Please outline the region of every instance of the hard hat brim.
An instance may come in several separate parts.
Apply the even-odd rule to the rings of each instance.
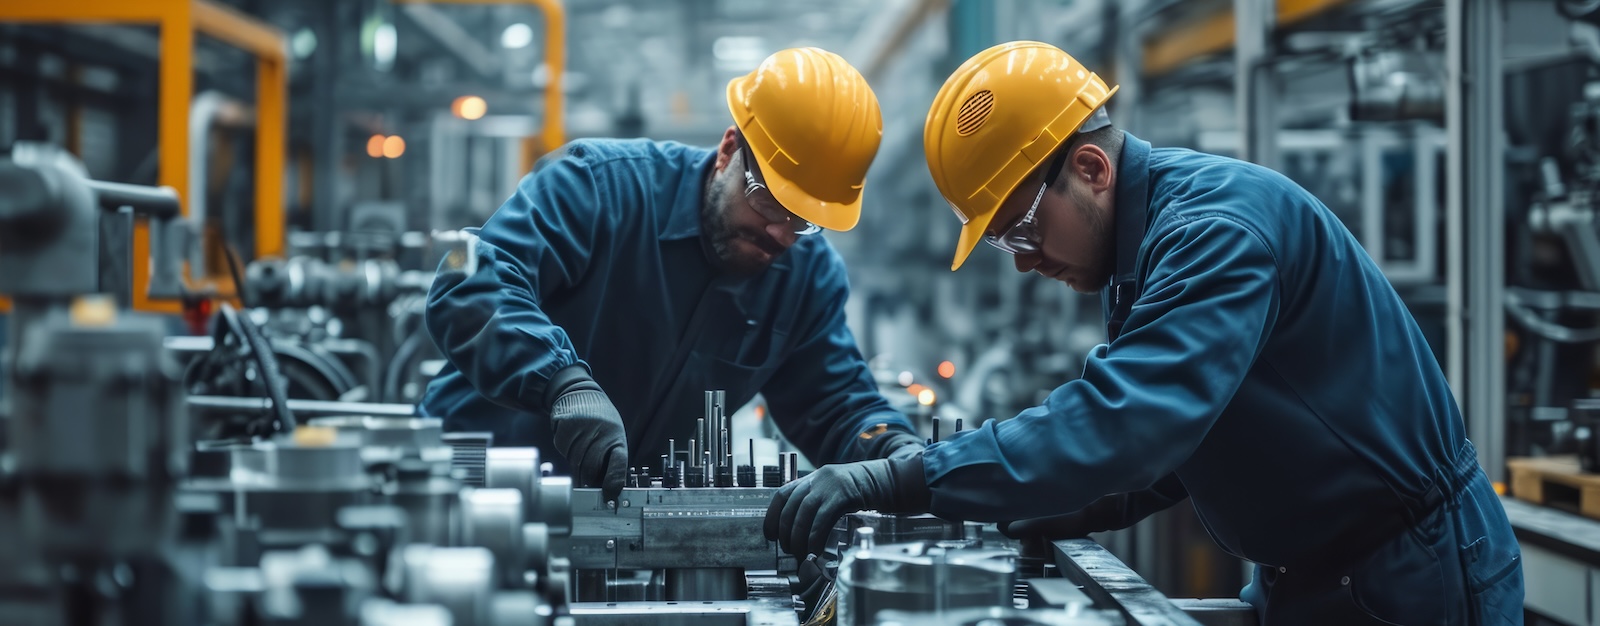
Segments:
[[[991,211],[975,217],[962,226],[959,236],[957,247],[951,268],[952,273],[961,267],[982,239],[988,227],[998,211]]]
[[[826,201],[811,195],[775,168],[765,166],[773,157],[771,153],[764,154],[761,142],[748,142],[751,152],[761,162],[758,166],[762,177],[769,190],[783,207],[803,219],[824,229],[841,232],[852,230],[859,223],[861,203],[864,191],[864,180],[852,186],[853,198],[847,201]],[[754,117],[743,103],[747,100],[743,95],[753,81],[748,76],[739,76],[728,82],[726,99],[736,127],[747,137],[755,133],[765,134],[764,130],[751,127]]]

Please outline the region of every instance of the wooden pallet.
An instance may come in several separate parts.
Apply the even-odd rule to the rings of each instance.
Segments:
[[[1540,458],[1511,458],[1507,460],[1512,480],[1512,496],[1536,504],[1569,510],[1594,519],[1600,519],[1600,475],[1583,473],[1575,456]]]

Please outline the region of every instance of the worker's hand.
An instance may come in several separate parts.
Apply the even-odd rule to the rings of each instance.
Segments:
[[[809,475],[779,489],[769,506],[764,525],[765,538],[778,541],[783,550],[802,559],[807,553],[822,554],[828,537],[837,520],[845,514],[868,509],[894,513],[926,511],[931,498],[923,472],[921,454],[911,456],[823,466]]]
[[[550,408],[554,444],[569,463],[578,487],[600,487],[605,501],[617,501],[624,486],[628,462],[626,435],[620,414],[609,398],[583,369],[582,375],[558,376],[560,388]],[[572,367],[562,371],[567,374]]]
[[[1093,532],[1104,531],[1110,525],[1107,520],[1097,519],[1093,512],[1085,510],[1068,514],[999,523],[998,528],[1002,534],[1013,539],[1032,541],[1051,541],[1082,538]]]

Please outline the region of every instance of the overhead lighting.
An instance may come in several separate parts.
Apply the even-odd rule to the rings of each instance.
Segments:
[[[373,158],[379,158],[383,157],[383,148],[385,136],[381,134],[373,134],[369,139],[366,145],[367,154]]]
[[[527,23],[515,23],[506,27],[502,32],[501,41],[502,46],[507,49],[519,49],[527,47],[532,43],[534,35],[532,28]]]
[[[756,67],[765,57],[766,44],[764,38],[749,36],[724,36],[716,39],[713,44],[713,55],[718,68],[727,71],[747,71]]]
[[[317,39],[314,31],[307,27],[303,27],[295,32],[291,38],[290,42],[290,46],[293,56],[297,59],[304,59],[310,56],[315,50],[317,46]]]
[[[917,395],[918,404],[925,406],[929,406],[933,405],[936,399],[935,392],[931,389],[923,388]]]
[[[373,54],[375,67],[380,71],[386,71],[392,67],[397,51],[397,33],[393,24],[383,23],[376,27],[373,37]]]
[[[382,150],[384,156],[392,159],[402,156],[405,150],[405,142],[399,135],[387,136],[383,141]]]
[[[472,95],[457,97],[451,105],[451,111],[457,117],[468,120],[476,120],[481,118],[487,113],[487,103],[482,97]]]
[[[948,379],[953,377],[955,373],[955,366],[952,361],[947,360],[940,363],[937,368],[938,374],[942,377]]]

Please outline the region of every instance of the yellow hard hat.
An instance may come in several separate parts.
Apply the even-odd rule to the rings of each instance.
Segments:
[[[1074,134],[1117,91],[1066,53],[1050,44],[1028,41],[1001,44],[982,51],[962,64],[941,87],[929,112],[924,129],[924,150],[933,180],[963,224],[951,270],[959,268],[979,242],[1001,204],[1031,171]]]
[[[783,206],[802,219],[828,230],[848,231],[858,223],[866,173],[879,148],[882,135],[882,119],[878,100],[863,76],[842,57],[818,48],[791,48],[774,53],[749,74],[730,81],[727,88],[727,103],[737,126],[755,156],[768,189]]]

